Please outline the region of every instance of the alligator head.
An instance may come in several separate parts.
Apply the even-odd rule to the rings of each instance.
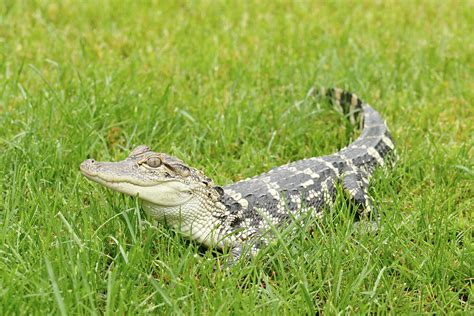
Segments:
[[[151,151],[147,146],[141,145],[133,150],[125,160],[117,162],[98,162],[92,159],[84,161],[80,166],[81,172],[89,179],[114,190],[120,192],[133,196],[137,196],[141,199],[157,205],[168,206],[176,206],[186,203],[192,196],[193,186],[197,183],[201,182],[202,175],[184,164],[183,162],[178,159],[168,155]]]
[[[224,195],[224,190],[220,187],[214,185],[211,179],[205,176],[203,172],[187,165],[179,159],[169,155],[152,151],[146,145],[140,145],[132,151],[126,159],[118,162],[98,162],[92,159],[85,160],[80,166],[81,172],[89,179],[115,191],[138,197],[142,200],[145,211],[155,220],[164,222],[173,227],[180,230],[188,236],[207,245],[219,243],[223,238],[216,232],[222,225],[222,217],[228,215],[225,205],[220,202],[220,198]]]

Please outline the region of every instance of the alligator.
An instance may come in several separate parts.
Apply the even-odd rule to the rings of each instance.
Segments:
[[[373,203],[368,193],[369,182],[376,168],[394,162],[395,153],[393,140],[386,124],[378,112],[354,94],[336,88],[326,89],[310,89],[308,96],[327,99],[355,125],[361,128],[360,136],[353,142],[336,153],[330,155],[305,159],[274,168],[267,172],[257,176],[224,186],[218,186],[201,171],[186,164],[182,160],[164,153],[155,152],[145,145],[136,146],[125,160],[116,162],[98,162],[90,158],[80,165],[81,172],[89,179],[115,191],[138,197],[149,217],[159,222],[163,222],[204,246],[220,249],[230,249],[233,262],[243,256],[254,255],[274,238],[268,232],[293,222],[304,214],[319,217],[335,200],[339,185],[355,206],[360,218],[373,217]]]

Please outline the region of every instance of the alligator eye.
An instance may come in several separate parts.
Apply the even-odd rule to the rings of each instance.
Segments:
[[[157,157],[151,157],[147,159],[146,162],[147,165],[153,168],[155,168],[159,167],[162,163],[161,159]]]

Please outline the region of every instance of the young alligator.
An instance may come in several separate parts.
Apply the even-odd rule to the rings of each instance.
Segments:
[[[337,89],[323,90],[316,93],[311,89],[310,94],[326,97],[349,118],[352,124],[360,123],[363,129],[359,138],[347,147],[332,155],[301,160],[277,167],[264,174],[222,187],[216,185],[202,172],[185,164],[181,160],[163,153],[154,152],[144,145],[135,148],[125,160],[117,162],[97,162],[91,159],[84,161],[80,167],[83,174],[91,180],[117,191],[140,198],[143,202],[143,207],[150,217],[168,224],[193,239],[205,245],[219,248],[230,247],[235,259],[239,258],[245,245],[251,254],[256,252],[272,238],[265,234],[273,227],[292,221],[304,212],[310,211],[315,215],[320,214],[325,205],[331,204],[334,200],[336,192],[336,183],[340,184],[359,207],[361,215],[367,215],[372,208],[367,192],[370,178],[377,166],[383,165],[386,158],[394,155],[394,144],[385,122],[376,111],[353,94]]]

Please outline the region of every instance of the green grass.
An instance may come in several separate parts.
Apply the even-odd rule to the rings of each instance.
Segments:
[[[237,1],[174,2],[97,1],[10,1],[0,3],[0,314],[83,314],[164,313],[187,314],[312,314],[316,310],[327,313],[472,313],[474,303],[473,182],[474,18],[472,1],[341,2]],[[230,273],[212,270],[216,260],[226,260],[226,254],[217,257],[162,226],[149,226],[138,202],[85,180],[77,166],[88,157],[104,160],[123,159],[134,146],[144,143],[156,150],[172,154],[201,169],[217,183],[224,185],[296,159],[332,153],[352,140],[339,116],[304,99],[312,84],[343,87],[356,92],[380,111],[387,121],[397,143],[400,161],[388,174],[378,173],[371,191],[382,213],[382,229],[376,234],[353,232],[351,215],[342,202],[322,221],[306,223],[313,227],[313,233],[285,234],[250,262],[237,264]]]

